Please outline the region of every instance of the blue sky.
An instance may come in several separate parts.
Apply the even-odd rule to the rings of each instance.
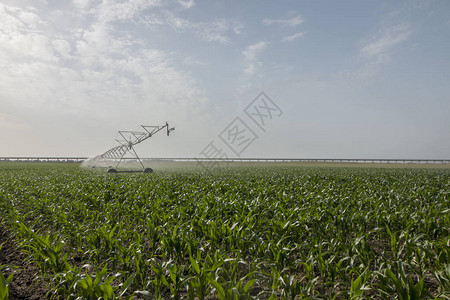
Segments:
[[[53,1],[0,0],[0,156],[91,156],[102,153],[113,146],[117,130],[136,130],[141,125],[163,124],[166,120],[178,129],[169,137],[155,136],[137,149],[142,156],[197,157],[211,142],[229,156],[236,156],[232,146],[218,136],[238,117],[258,137],[237,155],[243,157],[348,158],[450,158],[450,1],[443,1],[180,1],[137,0],[119,1],[93,0]],[[243,110],[263,91],[283,112],[268,119],[263,131]]]

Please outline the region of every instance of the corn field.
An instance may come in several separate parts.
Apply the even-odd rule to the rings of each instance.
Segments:
[[[35,266],[48,291],[46,297],[56,299],[401,299],[450,299],[450,242],[449,235],[450,213],[450,169],[294,167],[237,167],[212,173],[187,170],[163,170],[150,174],[107,174],[82,169],[77,166],[31,165],[20,164],[0,164],[0,225],[11,237],[24,256],[25,263]],[[0,299],[8,299],[8,287],[14,284],[16,268],[5,263],[0,266]]]

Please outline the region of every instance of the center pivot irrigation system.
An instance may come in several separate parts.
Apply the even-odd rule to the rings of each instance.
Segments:
[[[153,169],[148,167],[146,168],[136,152],[134,146],[153,136],[164,129],[166,129],[167,136],[176,128],[172,127],[171,129],[166,121],[165,125],[159,126],[148,126],[140,125],[145,131],[118,131],[116,141],[120,144],[112,148],[100,155],[96,156],[93,160],[97,162],[117,162],[114,168],[109,166],[108,173],[129,172],[137,172],[130,170],[118,170],[119,165],[124,161],[127,154],[131,156],[131,158],[137,160],[142,168],[144,173],[149,173],[153,172]]]

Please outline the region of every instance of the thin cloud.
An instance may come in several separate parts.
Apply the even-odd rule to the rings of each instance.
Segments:
[[[5,100],[5,104],[22,113],[32,110],[35,117],[52,112],[77,119],[81,115],[98,121],[104,118],[118,118],[131,120],[142,117],[142,111],[150,111],[155,114],[167,114],[163,107],[173,111],[171,115],[184,115],[183,109],[191,110],[193,103],[204,103],[205,98],[189,74],[176,68],[171,54],[151,48],[146,42],[132,35],[123,35],[115,25],[115,21],[131,22],[144,10],[158,2],[131,1],[125,6],[118,6],[113,3],[108,6],[105,2],[99,5],[106,10],[91,6],[87,19],[74,29],[71,10],[60,11],[68,21],[66,25],[56,22],[47,16],[54,14],[54,10],[49,6],[39,10],[27,7],[17,7],[0,5],[0,17],[6,22],[0,33],[0,98]],[[90,3],[78,1],[76,5],[87,5]],[[25,84],[28,89],[22,89]],[[125,11],[119,12],[122,7]]]
[[[405,24],[397,25],[383,30],[372,38],[371,41],[361,48],[360,52],[367,57],[379,57],[381,56],[388,57],[391,52],[399,45],[405,41],[410,37],[412,32],[409,26]]]
[[[402,24],[389,27],[382,27],[377,33],[373,34],[363,41],[359,43],[360,45],[358,49],[357,55],[359,59],[358,64],[352,68],[344,71],[338,74],[337,78],[345,78],[350,81],[361,80],[366,83],[371,81],[382,69],[386,64],[390,63],[394,54],[400,52],[399,48],[405,44],[412,35],[412,30],[408,24]]]
[[[183,7],[188,9],[189,8],[193,7],[195,5],[195,1],[193,0],[179,0],[179,4]]]
[[[296,40],[297,39],[303,36],[304,34],[304,32],[300,32],[284,37],[282,40],[283,42]]]
[[[284,27],[294,27],[303,23],[304,21],[304,19],[299,15],[296,16],[291,18],[283,19],[264,19],[263,22],[264,24],[269,26],[272,25],[278,25]]]
[[[198,35],[207,41],[216,42],[223,44],[226,44],[230,42],[230,40],[226,33],[229,30],[230,26],[228,22],[222,19],[207,23],[197,23],[194,27]]]
[[[72,50],[70,45],[68,41],[61,39],[54,39],[56,40],[52,40],[51,43],[56,54],[60,56],[65,59],[69,59],[73,56],[71,54]]]
[[[244,29],[244,25],[242,23],[238,23],[234,25],[233,28],[233,32],[238,35],[241,34],[243,29]]]
[[[256,73],[258,67],[262,66],[262,62],[260,62],[257,58],[263,50],[267,47],[268,43],[264,41],[261,41],[256,43],[249,46],[242,52],[244,56],[246,61],[246,65],[243,71],[247,74],[251,75],[255,73]]]
[[[138,15],[142,11],[149,8],[161,6],[161,1],[157,0],[128,0],[130,1],[117,3],[115,2],[108,2],[106,1],[98,5],[91,9],[94,13],[99,21],[108,23],[109,22],[119,20],[128,20],[132,19]]]
[[[267,44],[267,42],[263,41],[261,41],[247,47],[243,52],[243,53],[247,59],[252,60],[254,60],[259,53],[266,48]]]
[[[231,23],[224,19],[220,19],[209,22],[195,22],[179,17],[169,10],[165,10],[162,14],[154,14],[149,16],[141,17],[139,21],[148,26],[167,26],[173,30],[179,32],[190,32],[200,39],[209,42],[216,42],[222,44],[230,43],[230,39],[227,34],[227,33],[231,31]]]
[[[72,0],[73,4],[76,8],[85,9],[86,9],[91,5],[90,0]]]

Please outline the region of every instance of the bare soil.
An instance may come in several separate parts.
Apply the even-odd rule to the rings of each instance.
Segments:
[[[0,265],[8,267],[2,271],[6,278],[13,272],[13,280],[9,286],[9,300],[28,299],[32,300],[43,299],[48,299],[46,295],[48,291],[47,285],[39,276],[39,271],[36,267],[29,263],[27,263],[27,257],[19,248],[12,238],[10,233],[1,226],[0,227],[0,244],[2,247],[0,250]]]

